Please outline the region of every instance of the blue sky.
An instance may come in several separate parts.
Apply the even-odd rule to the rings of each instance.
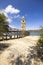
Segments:
[[[21,27],[21,19],[23,15],[26,19],[26,29],[29,29],[27,30],[32,29],[39,29],[41,25],[42,27],[43,25],[43,0],[0,0],[0,10],[4,10],[3,11],[8,18],[9,24],[11,27],[16,27],[14,28],[20,29]]]

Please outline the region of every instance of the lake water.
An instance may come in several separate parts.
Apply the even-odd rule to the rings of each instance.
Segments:
[[[39,36],[41,34],[38,32],[30,32],[30,35],[35,36]]]

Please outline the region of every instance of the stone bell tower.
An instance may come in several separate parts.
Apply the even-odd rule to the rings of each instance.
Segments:
[[[26,30],[26,20],[24,16],[23,15],[21,22],[21,30],[24,31]]]

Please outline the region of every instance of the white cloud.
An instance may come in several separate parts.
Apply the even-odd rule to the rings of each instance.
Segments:
[[[20,18],[20,15],[15,15],[14,18]]]
[[[16,14],[20,13],[20,10],[15,8],[11,5],[9,5],[5,8],[5,12],[8,13],[12,14]]]
[[[16,28],[16,26],[12,25],[8,25],[12,28]]]
[[[13,19],[9,18],[6,20],[10,23],[13,21],[11,20]]]
[[[19,18],[21,16],[17,13],[20,13],[20,11],[21,10],[17,9],[11,5],[9,5],[4,9],[0,10],[0,13],[4,13],[7,18],[9,18],[6,20],[10,23],[11,23],[13,18]],[[10,16],[9,13],[12,15],[14,14],[14,16]]]

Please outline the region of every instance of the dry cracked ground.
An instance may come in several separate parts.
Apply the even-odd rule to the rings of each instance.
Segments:
[[[4,47],[0,46],[0,61],[0,65],[43,65],[43,61],[42,63],[41,61],[37,56],[36,46],[37,40],[40,38],[37,36],[32,36],[34,37],[30,36],[28,36],[23,38],[10,40],[5,41],[1,41],[0,45],[3,43]],[[6,47],[4,44],[5,43],[6,44],[7,43]],[[4,48],[5,48],[5,49],[4,50]]]

